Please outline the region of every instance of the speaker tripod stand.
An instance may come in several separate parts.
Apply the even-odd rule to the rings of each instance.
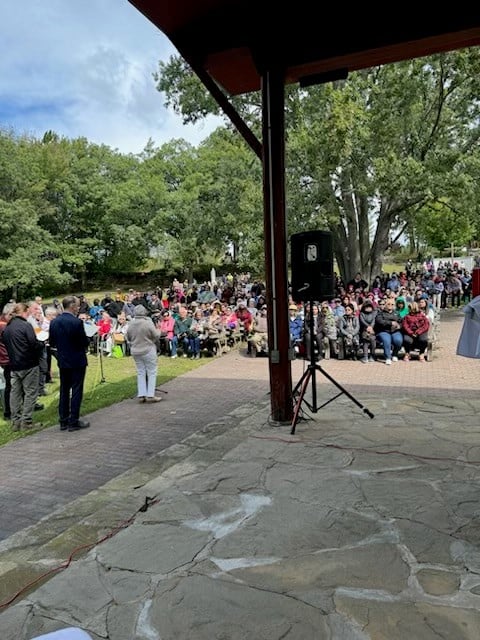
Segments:
[[[370,410],[363,405],[349,392],[341,385],[315,361],[314,338],[313,300],[310,300],[309,305],[310,356],[310,363],[302,376],[294,388],[292,394],[294,399],[296,399],[291,429],[291,435],[295,433],[297,423],[299,419],[302,402],[305,403],[308,408],[311,412],[316,413],[321,409],[342,395],[346,395],[351,400],[369,417],[373,419],[374,415]],[[319,406],[317,404],[316,375],[317,371],[320,373],[339,389],[339,393],[334,396]],[[312,403],[309,402],[304,398],[310,381],[312,384]]]

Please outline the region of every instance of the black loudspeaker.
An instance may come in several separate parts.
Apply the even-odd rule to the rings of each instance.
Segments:
[[[291,274],[292,296],[295,301],[316,301],[329,300],[334,297],[333,245],[332,234],[327,231],[311,231],[291,235]]]

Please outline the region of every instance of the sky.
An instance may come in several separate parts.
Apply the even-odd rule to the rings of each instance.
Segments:
[[[0,60],[0,128],[39,138],[49,129],[66,138],[86,137],[92,143],[104,144],[123,153],[140,153],[151,137],[156,147],[174,138],[182,138],[196,146],[220,123],[220,119],[212,117],[196,125],[183,125],[180,117],[163,107],[164,97],[156,89],[152,75],[158,68],[158,63],[177,53],[170,41],[127,0],[0,0],[0,41],[3,45]]]

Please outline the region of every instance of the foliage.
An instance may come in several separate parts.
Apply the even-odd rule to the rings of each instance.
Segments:
[[[0,130],[0,293],[4,298],[61,287],[83,290],[91,277],[144,270],[155,255],[157,267],[191,279],[206,266],[220,268],[228,252],[233,255],[233,268],[259,272],[264,264],[262,165],[230,124],[214,131],[197,149],[183,140],[173,140],[157,149],[150,140],[140,155],[126,155],[83,139],[67,140],[48,130],[41,141]],[[286,131],[287,227],[289,234],[310,229],[327,229],[332,232],[338,269],[346,280],[359,270],[367,280],[381,271],[384,257],[404,236],[409,238],[411,254],[418,253],[420,243],[433,246],[468,243],[480,234],[480,49],[473,48],[351,73],[348,80],[304,89],[293,86],[286,87]],[[181,114],[185,122],[195,122],[211,113],[221,114],[219,107],[183,60],[175,57],[160,65],[154,79],[168,106]],[[258,92],[232,98],[232,103],[256,135],[260,136],[261,101]]]
[[[447,202],[438,201],[433,203],[428,203],[420,209],[415,217],[414,222],[419,239],[424,242],[424,246],[432,248],[442,252],[452,244],[456,246],[462,246],[468,243],[474,232],[472,223],[467,216],[452,209]]]
[[[478,221],[478,185],[469,178],[469,169],[478,165],[480,50],[473,48],[352,73],[347,81],[302,90],[289,88],[287,92],[287,131],[288,223],[290,232],[326,227],[333,233],[336,257],[342,276],[348,279],[359,270],[367,279],[380,272],[384,254],[390,246],[391,236],[414,230],[416,215],[425,205],[445,201],[455,202],[457,213],[471,220]],[[156,87],[166,93],[166,102],[190,122],[217,110],[185,64],[172,57],[170,63],[161,65]],[[235,104],[248,123],[258,117],[258,95],[235,98]]]

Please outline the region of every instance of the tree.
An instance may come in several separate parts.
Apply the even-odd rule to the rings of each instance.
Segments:
[[[474,232],[474,226],[467,216],[461,215],[445,202],[445,204],[439,201],[432,204],[427,204],[419,210],[414,223],[419,239],[427,247],[433,248],[440,252],[444,251],[449,245],[462,246],[468,244]]]
[[[38,223],[38,217],[32,204],[27,200],[18,199],[13,202],[7,202],[0,198],[0,236],[3,240],[0,246],[0,290],[10,290],[15,297],[40,290],[46,285],[52,285],[65,286],[71,283],[72,279],[69,274],[61,272],[61,260],[58,256],[54,240],[51,235],[40,227]]]
[[[333,233],[335,253],[342,277],[348,281],[359,270],[368,280],[381,271],[384,253],[388,249],[392,232],[408,231],[419,211],[427,204],[450,200],[465,216],[475,188],[464,172],[468,162],[478,158],[479,116],[480,50],[473,48],[352,73],[347,81],[300,90],[290,87],[287,92],[287,201],[289,230],[293,232],[318,228],[327,228]],[[165,92],[168,105],[173,106],[187,121],[203,117],[211,107],[211,102],[186,66],[173,57],[167,65],[161,65],[156,87]],[[234,99],[241,112],[249,121],[258,116],[258,95]]]

